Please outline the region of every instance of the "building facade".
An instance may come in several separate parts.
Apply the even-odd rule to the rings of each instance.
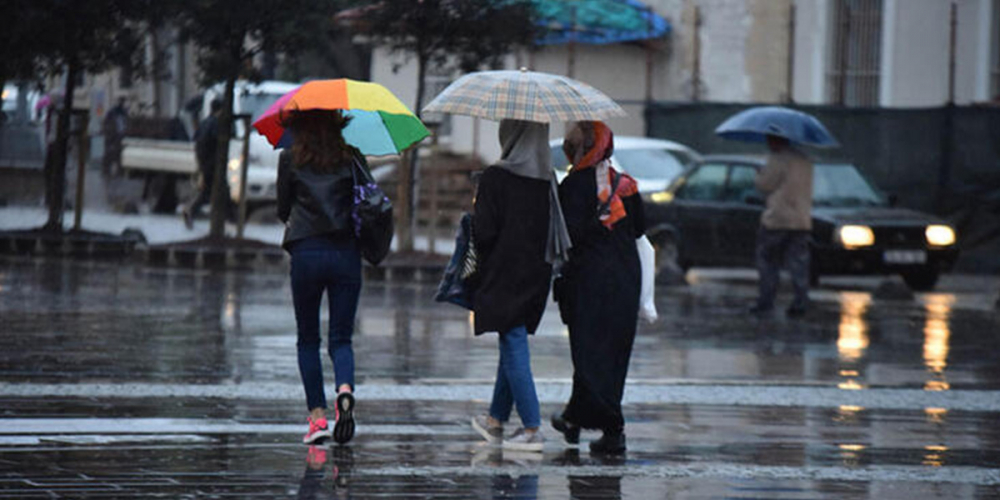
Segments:
[[[529,67],[535,70],[572,76],[596,87],[621,103],[630,116],[608,121],[619,135],[645,135],[644,108],[647,101],[689,101],[823,104],[868,107],[936,107],[952,102],[959,105],[988,101],[1000,94],[1000,0],[647,0],[648,5],[673,25],[668,37],[650,42],[606,45],[556,45],[508,56],[505,68]],[[490,162],[499,157],[496,123],[455,116],[439,134],[440,142],[457,152],[475,154]],[[371,78],[389,87],[408,105],[415,106],[416,64],[402,55],[377,48],[373,49]],[[444,71],[431,71],[429,89],[442,88],[457,75]],[[551,129],[553,138],[561,136],[565,128],[557,123]],[[436,94],[430,89],[424,105]]]

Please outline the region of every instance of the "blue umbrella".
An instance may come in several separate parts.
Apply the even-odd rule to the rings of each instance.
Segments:
[[[810,146],[827,148],[840,146],[837,141],[821,122],[811,115],[799,111],[777,106],[751,108],[732,116],[715,129],[715,133],[726,139],[755,142],[765,142],[768,135],[783,137],[792,142]]]

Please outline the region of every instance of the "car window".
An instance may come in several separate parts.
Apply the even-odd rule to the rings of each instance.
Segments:
[[[814,205],[819,206],[846,207],[869,206],[880,206],[886,204],[882,197],[854,165],[846,164],[823,164],[815,166],[813,186],[814,192]]]
[[[725,185],[727,172],[727,166],[723,164],[706,164],[699,167],[689,175],[677,193],[677,199],[698,201],[717,200],[721,197]]]
[[[563,151],[561,145],[550,146],[550,167],[561,172],[566,172],[569,163],[564,152]]]
[[[757,194],[755,186],[756,169],[752,167],[744,165],[736,165],[731,168],[728,182],[723,197],[724,201],[733,202],[744,203],[748,195]]]
[[[627,173],[636,178],[672,180],[684,170],[684,163],[668,150],[661,148],[651,148],[633,149],[619,149],[614,151],[615,160]]]

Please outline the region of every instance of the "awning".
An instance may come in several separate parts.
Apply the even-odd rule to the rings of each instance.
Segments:
[[[531,0],[539,16],[539,24],[548,31],[536,42],[540,45],[562,44],[571,42],[589,44],[609,44],[658,38],[669,34],[671,27],[668,21],[654,12],[651,8],[637,0]]]

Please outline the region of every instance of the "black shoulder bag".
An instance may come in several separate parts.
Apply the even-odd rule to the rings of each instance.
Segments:
[[[359,248],[364,258],[373,265],[377,265],[385,258],[389,251],[394,233],[392,203],[376,183],[363,160],[355,158],[352,165],[353,187],[353,205],[352,216],[355,235],[359,243]]]

